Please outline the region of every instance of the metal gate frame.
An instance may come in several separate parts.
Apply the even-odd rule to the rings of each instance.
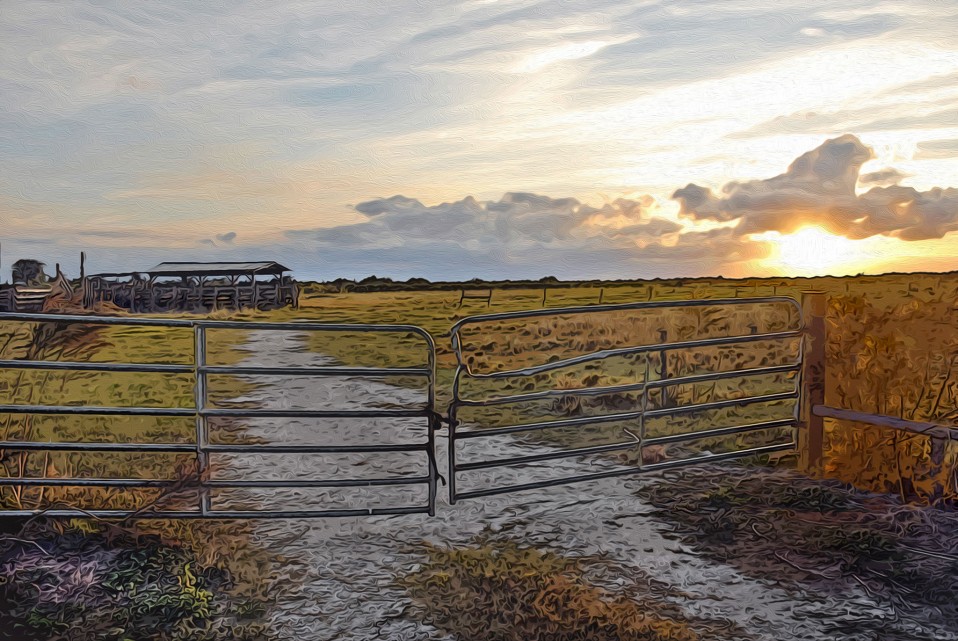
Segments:
[[[616,356],[762,341],[801,339],[806,332],[801,305],[793,298],[782,296],[741,299],[706,299],[581,306],[477,315],[460,320],[451,329],[452,346],[458,360],[453,386],[453,399],[448,408],[448,466],[450,503],[467,499],[593,480],[795,449],[797,444],[795,430],[788,442],[685,459],[646,464],[642,463],[644,447],[784,427],[797,428],[800,424],[802,408],[801,378],[804,358],[804,342],[800,340],[795,362],[785,365],[716,372],[623,385],[562,390],[552,390],[479,399],[464,398],[459,390],[462,379],[498,379],[532,376],[577,364]],[[636,310],[751,305],[788,304],[796,309],[798,325],[792,330],[683,341],[601,350],[536,366],[480,374],[472,371],[463,355],[460,332],[464,327],[484,322]],[[457,462],[456,444],[469,439],[627,420],[638,421],[639,434],[633,441],[572,449],[557,449],[539,454],[462,463]],[[634,411],[560,419],[463,432],[459,431],[458,410],[463,407],[482,407],[564,396],[595,396],[616,392],[640,392],[640,407]],[[462,492],[457,487],[458,472],[486,469],[633,449],[639,449],[639,463],[635,467]],[[794,391],[648,410],[648,391],[658,388],[749,376],[796,372]],[[795,405],[791,418],[649,438],[645,438],[645,419],[764,402],[794,399]]]
[[[49,509],[0,511],[0,516],[31,516],[41,513],[56,517],[179,518],[300,518],[435,513],[438,474],[434,436],[445,420],[435,411],[436,355],[434,338],[419,326],[380,324],[376,325],[297,322],[283,323],[16,313],[0,313],[0,321],[143,327],[190,328],[194,332],[192,364],[0,360],[0,369],[187,374],[194,375],[193,404],[189,407],[119,407],[0,404],[0,414],[192,417],[197,425],[193,443],[120,443],[0,441],[0,451],[44,451],[194,453],[199,472],[197,509],[163,511]],[[448,414],[449,503],[467,499],[794,449],[796,445],[795,431],[788,442],[683,459],[644,464],[642,453],[649,446],[777,428],[798,428],[805,407],[802,392],[806,343],[800,339],[797,358],[789,364],[707,373],[611,386],[561,390],[555,389],[479,399],[464,398],[459,387],[463,380],[533,376],[577,364],[626,355],[765,341],[789,341],[807,334],[801,305],[791,297],[774,296],[761,298],[709,299],[598,305],[486,314],[464,318],[451,326],[450,337],[457,364]],[[797,311],[798,327],[783,331],[639,345],[600,350],[531,367],[485,373],[473,372],[464,358],[460,334],[464,327],[484,322],[636,310],[752,305],[788,304]],[[207,355],[207,331],[217,329],[410,334],[424,341],[426,365],[413,367],[257,367],[209,365]],[[426,403],[402,408],[347,410],[240,408],[210,408],[207,385],[210,374],[282,376],[356,376],[374,378],[402,375],[426,378]],[[426,419],[427,440],[409,444],[322,445],[221,444],[209,442],[209,419],[213,417],[365,418],[416,417]],[[366,479],[212,480],[204,477],[212,453],[319,453],[423,452],[427,467],[426,475]],[[221,488],[284,488],[375,487],[419,484],[428,488],[426,505],[320,510],[226,510],[215,508],[209,490]],[[570,449],[554,449],[540,454],[458,463],[455,444],[471,439],[555,428],[637,420],[639,433],[633,441]],[[460,431],[459,408],[482,407],[564,396],[596,396],[618,392],[639,392],[639,407],[631,411],[543,421],[470,431]],[[639,448],[639,463],[635,467],[462,492],[457,487],[457,475],[463,472]],[[749,376],[796,372],[794,391],[652,409],[647,408],[649,391],[659,388]],[[645,419],[779,400],[795,400],[793,417],[649,438],[645,437]],[[0,486],[77,486],[134,488],[161,488],[174,486],[180,479],[1,477]]]
[[[423,513],[434,515],[438,473],[435,457],[435,435],[441,420],[435,409],[435,346],[431,334],[413,325],[371,325],[294,322],[285,323],[141,318],[50,314],[0,313],[1,321],[193,329],[193,364],[68,362],[62,361],[0,360],[0,368],[27,370],[194,374],[192,407],[103,407],[97,406],[0,404],[0,414],[193,417],[196,424],[195,443],[121,443],[0,441],[0,451],[42,451],[194,453],[199,471],[199,503],[196,510],[143,511],[106,509],[84,510],[74,509],[0,510],[0,516],[21,517],[42,514],[55,517],[180,518],[291,518],[336,517]],[[209,365],[206,332],[211,329],[221,329],[412,334],[422,339],[426,348],[425,367],[257,367]],[[221,409],[209,407],[207,381],[210,374],[228,374],[252,376],[358,376],[376,378],[400,375],[426,378],[426,402],[422,405],[395,409],[323,410],[265,409],[253,408]],[[421,417],[427,421],[427,439],[420,443],[368,445],[312,445],[210,444],[208,419],[212,417],[368,418]],[[210,453],[347,453],[422,452],[428,469],[425,475],[369,479],[281,480],[205,480],[202,474],[208,470]],[[428,486],[427,504],[379,508],[324,510],[219,510],[212,505],[210,490],[216,488],[263,488],[372,487],[418,484]],[[0,477],[0,486],[82,486],[128,488],[162,488],[174,486],[180,479],[86,478],[42,478]]]

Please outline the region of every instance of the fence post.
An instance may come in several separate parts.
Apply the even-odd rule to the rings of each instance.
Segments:
[[[803,350],[803,367],[801,379],[802,384],[800,405],[801,409],[798,443],[800,468],[804,472],[813,476],[821,475],[822,467],[824,432],[824,418],[813,415],[812,408],[816,405],[823,405],[825,400],[825,354],[826,334],[825,317],[827,301],[825,292],[816,290],[802,291],[801,303],[805,332]]]

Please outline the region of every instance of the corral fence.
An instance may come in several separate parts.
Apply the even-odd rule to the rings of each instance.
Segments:
[[[290,518],[435,513],[438,480],[436,433],[446,427],[449,502],[744,457],[773,457],[798,451],[801,468],[816,474],[821,468],[825,417],[863,422],[929,435],[939,442],[954,439],[955,429],[825,406],[825,293],[805,291],[800,302],[788,297],[662,301],[486,314],[462,319],[449,332],[456,366],[445,417],[436,408],[436,348],[431,334],[411,325],[356,325],[297,322],[273,323],[41,314],[0,314],[0,328],[41,327],[53,334],[84,326],[187,332],[192,348],[189,362],[122,363],[20,356],[0,361],[0,372],[9,377],[27,372],[120,373],[186,377],[190,399],[177,405],[84,406],[75,398],[15,403],[16,385],[0,380],[0,415],[8,421],[0,446],[0,489],[93,488],[106,492],[93,507],[35,505],[3,510],[4,515],[194,518]],[[209,337],[230,331],[260,335],[291,335],[308,342],[310,336],[347,334],[415,345],[400,364],[383,367],[350,367],[322,357],[315,362],[278,362],[268,365],[229,364],[215,357],[222,343]],[[418,380],[424,396],[413,402],[406,396],[364,405],[346,399],[317,399],[321,407],[270,405],[251,397],[232,402],[210,392],[210,382],[225,377],[310,381],[320,377],[341,377],[375,396],[385,390],[375,380]],[[124,442],[94,442],[90,439],[8,438],[10,419],[16,416],[40,417],[59,416],[118,420],[173,419],[192,422],[191,435],[176,442],[151,442],[148,429]],[[11,458],[33,452],[132,454],[140,456],[181,455],[190,460],[186,476],[120,478],[102,474],[68,475],[59,470],[9,465]],[[283,437],[284,423],[312,420],[350,421],[364,429],[361,442],[330,443],[332,432],[316,432],[320,442],[307,443],[244,437],[247,422],[272,421],[274,437]],[[270,464],[242,468],[240,476],[220,477],[217,459],[232,455],[307,457],[296,475],[277,478]],[[308,489],[335,492],[358,489],[365,504],[329,508],[297,497]],[[112,491],[170,491],[175,499],[116,508]],[[388,487],[420,489],[416,502],[383,502],[378,493]],[[417,465],[383,465],[382,458],[395,454],[415,458]],[[293,506],[269,499],[272,491],[293,491]],[[257,492],[258,502],[236,504],[235,494]],[[255,355],[268,341],[250,341],[242,348]],[[350,465],[333,464],[329,456],[360,457]],[[388,474],[358,474],[355,470],[367,465]],[[390,433],[405,421],[401,439]]]

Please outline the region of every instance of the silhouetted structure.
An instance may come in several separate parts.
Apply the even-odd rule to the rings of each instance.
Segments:
[[[84,278],[82,285],[84,306],[90,307],[96,302],[108,302],[135,313],[148,313],[172,311],[206,312],[218,309],[238,310],[243,308],[266,310],[298,305],[298,287],[287,273],[290,269],[274,261],[260,262],[164,262],[142,272],[97,274]]]

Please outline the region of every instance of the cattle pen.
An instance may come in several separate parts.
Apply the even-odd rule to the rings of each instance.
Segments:
[[[151,313],[175,311],[206,312],[222,309],[235,310],[244,308],[266,310],[298,305],[299,292],[295,283],[288,274],[290,269],[274,261],[259,262],[163,262],[143,272],[125,273],[107,273],[92,275],[84,279],[84,303],[108,302],[134,313]]]

